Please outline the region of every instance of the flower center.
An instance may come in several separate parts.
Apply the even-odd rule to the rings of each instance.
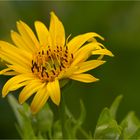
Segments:
[[[58,46],[55,48],[51,48],[49,45],[46,50],[46,48],[40,49],[33,57],[31,71],[36,75],[42,80],[46,82],[53,81],[54,81],[56,77],[58,77],[61,72],[65,69],[66,70],[70,65],[73,60],[73,54],[68,51],[68,47],[66,46],[64,47]]]

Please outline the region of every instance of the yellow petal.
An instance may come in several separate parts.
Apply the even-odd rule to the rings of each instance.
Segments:
[[[89,32],[91,33],[86,33],[75,37],[66,45],[69,47],[69,51],[75,53],[85,42],[90,40],[90,39],[94,37],[98,37],[102,39],[103,39],[101,36],[93,32]]]
[[[13,71],[7,71],[9,72],[5,72],[3,75],[11,76],[19,74],[17,72]]]
[[[99,79],[96,78],[89,74],[76,74],[72,75],[68,78],[82,82],[89,83],[98,81]]]
[[[26,51],[23,50],[16,47],[9,43],[4,41],[0,41],[0,56],[4,58],[1,59],[5,59],[3,60],[10,62],[8,63],[14,62],[20,64],[18,65],[31,66],[32,55]]]
[[[64,78],[67,78],[75,72],[78,68],[77,66],[72,66],[66,69],[66,70],[61,72],[58,76],[58,80],[59,78],[60,80]]]
[[[48,99],[49,95],[47,91],[47,86],[45,85],[41,88],[40,88],[33,99],[33,100],[31,104],[31,110],[33,114],[37,113],[44,105]]]
[[[30,59],[32,58],[32,54],[29,52],[22,49],[18,48],[13,45],[9,43],[4,41],[0,41],[0,49],[5,52],[9,53],[10,51],[14,53],[14,52],[20,55],[24,55],[21,57],[24,57],[29,60]]]
[[[90,60],[79,64],[78,66],[78,70],[74,72],[74,74],[78,74],[88,71],[92,69],[94,69],[99,66],[105,63],[105,61],[97,60]]]
[[[0,75],[4,75],[7,71],[8,72],[12,70],[10,68],[6,68],[0,71]]]
[[[36,31],[38,36],[39,41],[41,45],[42,46],[46,46],[44,47],[48,46],[51,46],[52,44],[51,45],[51,40],[49,32],[47,28],[42,22],[38,21],[36,21],[35,24]]]
[[[56,80],[52,82],[48,82],[47,89],[50,96],[53,102],[57,105],[59,105],[60,101],[60,89],[59,82],[56,78]]]
[[[12,89],[16,89],[15,86],[18,88],[19,87],[17,86],[23,82],[30,80],[34,78],[33,75],[29,74],[20,74],[22,75],[18,75],[11,78],[6,82],[2,90],[2,96],[4,97],[9,93],[7,92],[14,90]]]
[[[92,55],[106,55],[114,57],[112,56],[114,56],[111,51],[110,51],[106,49],[102,49],[98,50],[92,51]]]
[[[33,52],[32,50],[34,49],[32,48],[31,48],[30,44],[26,44],[26,43],[21,36],[21,34],[20,36],[17,32],[11,31],[11,37],[15,45],[20,48],[30,52]]]
[[[37,49],[38,47],[39,49],[39,45],[38,41],[35,36],[33,32],[29,26],[23,22],[22,21],[18,21],[20,22],[17,22],[17,26],[18,30],[20,33],[22,37],[26,44],[28,44],[28,47],[30,44],[30,47],[32,50],[33,51]]]
[[[23,74],[21,73],[31,73],[31,68],[30,67],[28,68],[24,67],[20,65],[16,64],[17,65],[7,65],[10,69],[15,71],[15,72]]]
[[[51,12],[51,18],[49,31],[51,36],[53,45],[54,47],[58,46],[62,46],[63,47],[65,43],[65,31],[62,23],[54,13],[55,12]]]
[[[91,55],[92,51],[98,48],[98,49],[102,48],[97,44],[99,43],[93,42],[91,43],[89,43],[78,50],[77,53],[74,54],[74,58],[75,58],[71,65],[72,66],[76,65],[81,62],[85,61],[87,59],[89,59],[87,58]]]
[[[15,65],[21,65],[23,67],[27,68],[28,66],[24,63],[20,63],[22,62],[18,60],[20,59],[16,59],[16,57],[10,56],[6,53],[2,52],[0,52],[0,56],[2,59],[8,63]]]
[[[13,91],[18,89],[28,84],[30,82],[28,81],[24,81],[24,82],[13,85],[10,89],[10,91]]]
[[[40,81],[42,80],[37,79],[39,80],[33,80],[29,82],[29,84],[24,87],[19,96],[19,103],[21,104],[25,102],[28,98],[36,92],[39,90],[37,89],[39,89],[45,84]]]

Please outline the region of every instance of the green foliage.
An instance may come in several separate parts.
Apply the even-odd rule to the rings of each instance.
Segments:
[[[116,119],[116,116],[118,108],[123,96],[121,95],[119,96],[118,96],[112,104],[109,110],[110,110],[110,112],[113,118]]]
[[[15,114],[17,121],[18,124],[16,124],[17,129],[22,139],[35,139],[36,137],[32,128],[32,121],[31,116],[28,105],[26,104],[22,105],[24,106],[18,104],[17,100],[13,97],[15,96],[9,95],[8,98],[8,100]]]
[[[25,103],[24,102],[23,106],[18,104],[18,103],[14,96],[10,95],[9,94],[8,99],[10,104],[14,112],[17,119],[17,123],[16,126],[19,133],[22,139],[39,139],[37,138],[46,139],[62,139],[62,129],[60,120],[54,120],[54,115],[48,104],[45,105],[45,106],[37,115],[33,116],[30,111],[29,105]],[[78,119],[76,119],[68,109],[66,106],[64,107],[65,115],[66,119],[64,123],[65,124],[64,128],[66,133],[66,137],[69,138],[77,138],[77,134],[81,132],[84,136],[85,137],[90,137],[86,133],[81,127],[85,119],[85,109],[82,101],[80,102],[81,108],[81,113]]]
[[[51,137],[53,122],[53,115],[54,117],[53,113],[48,104],[46,104],[42,110],[35,116],[33,116],[32,121],[33,126],[35,133],[39,136],[44,136],[46,139],[46,133],[47,131],[47,135],[50,137]]]
[[[123,129],[122,137],[126,139],[134,138],[132,139],[140,138],[140,121],[136,116],[134,113],[135,112],[132,112],[128,113],[128,114],[125,119],[121,122],[121,126]]]
[[[102,138],[111,139],[118,139],[120,137],[121,133],[121,127],[118,125],[116,120],[115,120],[118,107],[120,102],[122,98],[122,96],[118,96],[114,102],[112,104],[109,110],[108,108],[103,109],[102,113],[101,113],[99,118],[98,121],[94,135],[94,138],[100,139],[98,138],[104,139]]]
[[[96,139],[114,139],[114,140],[119,138],[121,134],[121,129],[119,125],[117,124],[116,120],[114,120],[111,114],[111,111],[107,108],[105,108],[102,112],[99,118],[95,132],[94,137]]]
[[[28,105],[29,104],[24,103],[24,105],[19,105],[17,101],[14,97],[14,96],[11,95],[8,97],[9,101],[10,105],[11,105],[17,119],[17,123],[16,126],[18,131],[21,136],[22,139],[61,139],[65,138],[70,139],[78,139],[82,138],[89,139],[111,139],[115,140],[124,139],[139,139],[140,137],[140,121],[133,112],[128,113],[128,115],[124,118],[120,124],[117,122],[116,117],[117,111],[120,103],[122,99],[122,96],[118,96],[112,104],[110,108],[104,108],[99,117],[93,136],[92,135],[91,133],[87,133],[83,128],[82,126],[84,122],[86,115],[86,110],[82,101],[80,101],[81,112],[80,110],[79,114],[80,114],[78,118],[75,118],[66,105],[64,106],[62,112],[65,116],[59,115],[63,118],[60,118],[56,120],[54,118],[54,114],[48,104],[36,115],[34,116],[30,113],[30,109]]]
[[[117,120],[116,122],[116,115],[121,99],[122,101],[122,96],[118,96],[112,104],[110,108],[106,108],[102,111],[98,120],[98,122],[95,130],[94,137],[96,139],[112,139],[116,140],[121,139],[133,139],[140,138],[140,121],[133,112],[128,113],[128,115],[122,120],[121,124],[118,124]]]

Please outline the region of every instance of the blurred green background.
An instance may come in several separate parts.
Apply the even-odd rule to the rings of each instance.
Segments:
[[[81,98],[84,103],[87,110],[87,115],[85,123],[83,127],[88,131],[89,130],[94,131],[95,125],[100,112],[105,106],[109,106],[118,94],[124,94],[124,98],[119,109],[118,116],[117,120],[119,121],[126,115],[129,110],[134,110],[140,119],[140,81],[139,83],[140,75],[140,63],[139,65],[140,57],[140,1],[123,1],[107,1],[90,1],[86,2],[82,1],[72,1],[68,2],[64,1],[59,2],[57,1],[33,1],[29,2],[25,1],[0,1],[0,39],[3,40],[10,41],[10,30],[12,29],[16,30],[16,23],[19,19],[24,21],[34,29],[34,21],[39,20],[43,21],[48,27],[50,19],[49,13],[53,10],[63,23],[66,31],[66,35],[72,34],[72,38],[76,35],[92,31],[96,32],[105,37],[105,42],[103,42],[107,48],[113,52],[115,56],[114,58],[105,57],[108,62],[102,66],[90,72],[101,80],[99,82],[90,84],[86,84],[74,81],[71,87],[65,94],[66,102],[71,111],[78,117],[79,111],[79,102]],[[0,98],[0,138],[19,138],[18,134],[15,127],[15,118],[13,113],[8,103],[6,98],[4,99]],[[8,77],[0,76],[0,85],[1,89]]]

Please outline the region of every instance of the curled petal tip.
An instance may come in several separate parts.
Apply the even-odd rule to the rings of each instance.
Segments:
[[[19,104],[23,104],[24,103],[22,99],[19,98]]]
[[[3,95],[2,93],[2,98],[5,98],[6,95]]]
[[[100,79],[97,78],[95,82],[98,82]]]
[[[15,31],[13,30],[9,31],[12,33]]]
[[[110,54],[109,56],[114,57],[115,55],[110,51],[109,50]]]
[[[16,21],[16,24],[19,24],[19,21]]]
[[[112,52],[112,57],[114,57],[115,56]]]
[[[2,92],[2,98],[5,98],[8,93],[9,92],[3,91]]]
[[[23,23],[23,21],[21,20],[18,21],[21,23]]]
[[[59,101],[55,100],[52,100],[55,105],[59,106],[60,104],[60,99]]]
[[[58,106],[60,105],[60,101],[55,104]]]
[[[50,13],[51,16],[55,16],[55,14],[52,10]]]
[[[36,24],[40,23],[41,22],[37,20],[33,23]]]

